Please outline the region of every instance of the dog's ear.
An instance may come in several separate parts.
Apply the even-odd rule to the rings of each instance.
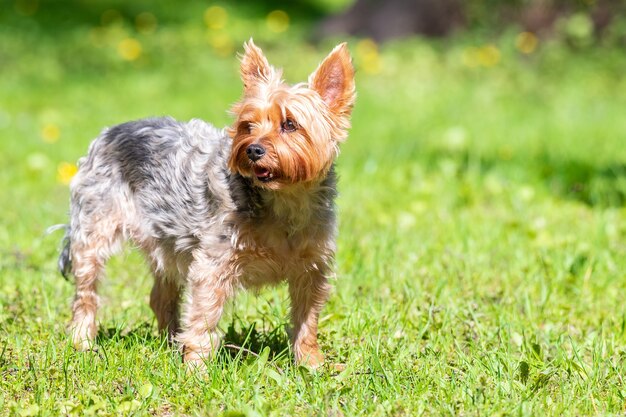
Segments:
[[[354,70],[349,52],[346,43],[342,43],[334,48],[332,52],[328,55],[314,72],[309,76],[309,86],[316,91],[317,91],[333,112],[339,115],[349,115],[353,106],[355,95]]]
[[[264,81],[268,81],[272,79],[274,74],[274,70],[263,54],[262,50],[255,45],[251,38],[248,42],[244,43],[244,53],[241,59],[241,65],[240,69],[241,73],[241,77],[245,88],[249,88],[258,83]]]

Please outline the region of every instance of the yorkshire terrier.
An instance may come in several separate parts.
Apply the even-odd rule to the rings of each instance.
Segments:
[[[89,349],[96,335],[97,288],[107,261],[129,239],[145,253],[155,280],[149,301],[159,327],[182,347],[183,361],[200,366],[220,347],[218,324],[226,302],[236,290],[287,281],[291,300],[292,340],[295,362],[314,368],[324,363],[317,339],[319,314],[329,294],[329,278],[333,273],[336,227],[334,161],[339,151],[339,144],[345,140],[355,96],[354,71],[346,43],[337,45],[305,82],[289,86],[281,79],[282,72],[271,66],[259,48],[250,39],[240,62],[244,97],[231,108],[236,121],[222,131],[199,119],[183,123],[167,117],[132,121],[105,130],[91,143],[87,156],[79,160],[79,169],[70,186],[70,221],[58,267],[65,277],[70,271],[75,278],[76,289],[70,326],[73,344],[79,349]]]

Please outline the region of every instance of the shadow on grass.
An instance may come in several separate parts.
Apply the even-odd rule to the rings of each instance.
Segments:
[[[243,360],[249,357],[259,356],[265,349],[269,347],[269,360],[290,355],[288,335],[284,332],[284,326],[278,326],[270,331],[260,331],[256,329],[257,324],[253,323],[247,326],[242,326],[241,322],[233,320],[229,325],[222,342],[222,348],[219,355],[230,360]],[[96,345],[105,346],[113,344],[120,345],[125,349],[129,349],[139,344],[157,346],[173,346],[167,339],[165,333],[156,332],[152,322],[144,322],[129,330],[125,330],[119,327],[110,327],[106,329],[100,329],[96,337]]]
[[[166,340],[165,339],[164,335],[156,333],[151,322],[144,322],[127,331],[119,327],[110,327],[106,329],[100,329],[96,337],[96,345],[119,344],[127,348],[131,347],[138,344],[157,344]]]
[[[241,323],[233,320],[229,325],[223,339],[222,347],[222,354],[234,359],[260,355],[265,348],[269,348],[269,358],[273,359],[290,355],[288,336],[284,330],[284,326],[278,326],[269,331],[258,331],[255,322],[247,326],[242,326]]]

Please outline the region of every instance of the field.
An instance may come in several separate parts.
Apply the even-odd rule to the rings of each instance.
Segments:
[[[196,20],[164,22],[154,17],[105,16],[91,26],[77,25],[52,31],[46,22],[33,27],[25,17],[0,27],[0,286],[0,415],[207,415],[211,416],[356,415],[614,415],[626,413],[623,375],[626,368],[626,86],[624,50],[609,47],[573,48],[556,39],[535,41],[512,30],[493,37],[474,35],[439,41],[409,39],[380,46],[368,40],[348,39],[357,69],[357,98],[351,133],[338,160],[340,229],[334,290],[320,323],[321,343],[330,365],[316,372],[293,366],[288,344],[288,296],[284,287],[237,295],[221,323],[226,345],[205,374],[187,374],[178,354],[159,334],[147,302],[151,279],[140,255],[130,248],[110,263],[104,284],[97,352],[82,353],[72,350],[65,331],[73,289],[55,270],[60,234],[45,235],[47,226],[67,222],[68,186],[76,161],[103,127],[141,117],[168,114],[180,119],[203,118],[221,127],[229,122],[228,106],[240,96],[237,53],[251,34],[291,83],[304,79],[339,39],[307,44],[302,27],[281,28],[281,18],[229,18],[230,32],[206,26],[201,12]]]

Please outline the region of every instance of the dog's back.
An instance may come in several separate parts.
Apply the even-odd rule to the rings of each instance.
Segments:
[[[174,240],[171,244],[181,252],[197,243],[195,236],[208,226],[216,210],[233,205],[226,163],[229,138],[222,131],[203,121],[180,122],[170,118],[152,118],[125,123],[105,130],[92,143],[86,156],[80,160],[78,172],[71,184],[70,225],[65,245],[59,260],[59,268],[65,277],[71,269],[70,244],[89,246],[95,241],[102,248],[102,238],[106,236],[106,257],[116,251],[124,238],[132,238],[140,246],[144,246],[151,240]]]

